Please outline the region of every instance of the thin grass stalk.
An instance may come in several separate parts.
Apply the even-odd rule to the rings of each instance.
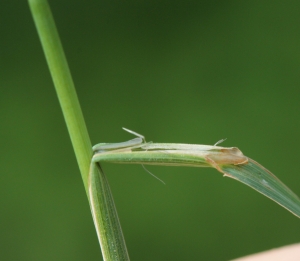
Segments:
[[[42,45],[54,84],[63,113],[67,126],[80,170],[86,192],[88,196],[91,207],[93,217],[100,243],[103,256],[105,261],[128,261],[129,257],[113,199],[107,180],[103,172],[98,169],[98,175],[94,176],[93,183],[89,182],[89,171],[92,154],[91,143],[76,92],[69,68],[50,8],[46,0],[29,0],[29,5]],[[89,193],[90,187],[99,189],[96,194],[97,196],[97,210],[92,210],[95,205],[91,205],[91,200],[90,196],[95,194]],[[100,230],[100,235],[97,230]]]

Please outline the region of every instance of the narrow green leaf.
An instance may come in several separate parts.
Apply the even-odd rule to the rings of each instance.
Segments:
[[[226,176],[237,180],[247,185],[273,200],[291,212],[298,217],[300,217],[300,198],[296,195],[274,175],[268,170],[253,160],[245,156],[238,148],[234,147],[228,148],[224,147],[204,145],[155,143],[144,143],[136,146],[112,150],[101,150],[102,143],[98,145],[92,160],[92,162],[106,162],[117,163],[173,166],[209,167],[213,167]],[[104,144],[103,148],[111,145]]]
[[[102,169],[100,165],[97,163],[95,164],[91,164],[89,179],[89,194],[91,210],[97,234],[101,248],[104,261],[130,261],[126,246],[121,227],[115,206],[110,187]]]
[[[300,201],[299,197],[295,194],[273,174],[268,170],[258,163],[248,157],[249,161],[247,164],[239,165],[226,165],[220,166],[221,170],[223,171],[225,176],[235,179],[245,184],[259,192],[268,197],[280,205],[285,208],[298,217],[300,217]]]

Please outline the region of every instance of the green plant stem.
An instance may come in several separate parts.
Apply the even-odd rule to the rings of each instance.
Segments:
[[[67,126],[75,152],[88,198],[90,203],[89,190],[90,186],[89,181],[89,172],[92,154],[91,144],[72,78],[53,18],[47,0],[29,0],[29,4],[34,20],[42,45],[59,100]],[[97,192],[99,197],[97,204],[97,209],[91,213],[97,212],[97,216],[93,215],[95,225],[100,232],[101,237],[99,239],[103,256],[105,261],[129,261],[128,253],[111,192],[104,173],[99,171],[99,175],[94,176],[93,184],[99,188]],[[102,220],[98,224],[97,220]],[[90,204],[92,209],[94,207]]]
[[[90,161],[92,155],[91,144],[76,92],[69,68],[67,62],[51,12],[50,8],[46,0],[29,0],[29,4],[42,45],[50,71],[58,97],[64,116],[79,166],[86,191],[88,193],[88,177]]]

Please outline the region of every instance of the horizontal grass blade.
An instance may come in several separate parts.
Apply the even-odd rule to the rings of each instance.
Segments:
[[[126,164],[160,165],[169,166],[213,167],[226,176],[237,180],[252,188],[271,199],[295,215],[300,218],[300,198],[295,194],[274,175],[268,170],[258,163],[251,159],[243,155],[239,149],[234,147],[230,148],[202,145],[154,143],[148,143],[132,148],[128,148],[112,151],[96,152],[93,157],[93,162],[106,162]]]
[[[235,179],[254,189],[264,195],[271,199],[298,217],[300,217],[300,200],[298,196],[294,193],[273,174],[271,172],[255,161],[249,158],[248,164],[238,165],[224,165],[220,167],[225,176]]]

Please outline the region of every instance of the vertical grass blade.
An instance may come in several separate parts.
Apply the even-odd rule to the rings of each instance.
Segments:
[[[65,55],[63,49],[50,8],[46,0],[29,0],[29,4],[34,20],[38,33],[54,84],[62,110],[64,117],[79,166],[86,191],[88,191],[87,183],[89,170],[90,160],[92,156],[91,143],[76,92],[72,78]]]
[[[104,260],[115,261],[129,261],[129,256],[128,254],[118,216],[116,211],[114,211],[115,207],[114,203],[108,182],[100,165],[98,164],[91,164],[91,173],[89,176],[89,192],[91,208],[93,218],[96,228],[97,234],[100,244]]]
[[[101,175],[94,175],[89,185],[89,171],[92,155],[92,151],[91,144],[83,116],[77,96],[71,75],[59,37],[49,6],[46,0],[29,0],[29,4],[34,20],[42,45],[60,103],[75,152],[84,184],[90,203],[92,213],[98,236],[100,236],[100,243],[103,255],[105,261],[128,261],[129,259],[124,238],[122,232],[117,213],[109,186],[103,172],[97,172]],[[103,228],[102,233],[98,234],[98,228]]]

